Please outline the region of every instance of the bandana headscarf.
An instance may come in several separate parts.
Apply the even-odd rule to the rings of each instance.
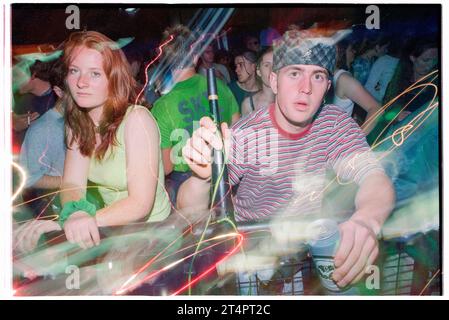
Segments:
[[[273,54],[273,71],[275,72],[286,66],[295,64],[316,65],[325,68],[331,74],[333,73],[336,62],[336,50],[335,43],[348,34],[348,30],[344,30],[337,32],[333,37],[322,37],[314,35],[310,31],[290,30],[284,34],[282,38],[277,39],[274,43]]]

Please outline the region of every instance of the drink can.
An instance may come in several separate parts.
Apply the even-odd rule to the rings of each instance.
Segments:
[[[332,278],[333,273],[335,269],[334,258],[340,242],[340,234],[337,222],[330,219],[319,219],[309,224],[307,228],[307,233],[308,239],[307,243],[314,262],[315,267],[319,275],[320,281],[322,285],[330,295],[356,295],[359,293],[357,289],[352,287],[342,289],[336,285]]]

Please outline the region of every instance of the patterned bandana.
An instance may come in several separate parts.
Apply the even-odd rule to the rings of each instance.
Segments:
[[[283,37],[275,41],[273,52],[273,71],[275,72],[286,66],[295,64],[312,65],[316,65],[325,68],[331,74],[333,73],[336,61],[336,56],[335,39],[331,38],[317,37],[311,37],[310,33],[306,31],[292,30],[286,31]]]

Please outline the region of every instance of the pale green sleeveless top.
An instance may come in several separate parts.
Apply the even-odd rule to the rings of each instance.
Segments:
[[[148,111],[148,114],[154,119],[149,110],[142,106],[137,105],[129,107],[123,120],[117,130],[116,134],[117,146],[109,147],[102,161],[98,161],[95,157],[91,157],[88,179],[92,182],[96,184],[106,206],[108,206],[117,201],[128,197],[127,182],[126,157],[125,146],[125,126],[127,117],[131,110],[135,108],[142,108]],[[162,160],[160,154],[159,161],[159,170],[156,194],[153,207],[147,221],[150,222],[161,221],[168,217],[170,210],[170,203],[166,192],[164,188],[164,172]],[[159,139],[160,141],[160,134],[158,128]]]

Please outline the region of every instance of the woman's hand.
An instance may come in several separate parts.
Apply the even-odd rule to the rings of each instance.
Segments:
[[[53,231],[61,230],[61,228],[57,222],[49,220],[33,220],[20,225],[13,233],[14,249],[22,253],[29,253],[35,249],[40,237],[45,233]]]
[[[81,248],[86,249],[95,246],[99,245],[100,241],[100,237],[98,228],[95,217],[90,216],[89,214],[83,211],[77,211],[70,216],[66,221],[64,225],[64,229],[66,237],[69,242],[78,244]]]

